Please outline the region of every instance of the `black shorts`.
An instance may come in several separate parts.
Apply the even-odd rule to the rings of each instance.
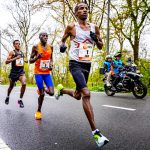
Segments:
[[[22,72],[20,73],[10,73],[9,78],[11,81],[15,82],[19,80],[19,77],[24,75],[26,73]]]
[[[91,63],[78,62],[73,60],[70,60],[69,64],[69,68],[74,80],[76,84],[76,90],[80,90],[86,87],[87,87],[87,83],[90,71],[91,65]]]

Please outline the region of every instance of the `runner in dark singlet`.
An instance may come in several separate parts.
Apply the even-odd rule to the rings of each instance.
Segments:
[[[13,45],[15,49],[12,51],[10,51],[9,55],[6,61],[6,65],[7,64],[11,63],[11,69],[9,77],[10,83],[8,90],[6,99],[5,100],[5,104],[9,105],[9,97],[12,90],[15,85],[16,81],[20,80],[19,81],[21,82],[21,86],[20,97],[18,101],[19,106],[22,108],[24,107],[24,105],[22,100],[26,87],[26,78],[24,70],[24,55],[22,51],[20,49],[20,41],[18,40],[14,40]]]

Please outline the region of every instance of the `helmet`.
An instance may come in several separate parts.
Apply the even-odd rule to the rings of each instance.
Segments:
[[[121,52],[117,52],[114,56],[115,57],[121,57],[121,55],[122,57]]]
[[[112,59],[112,56],[111,55],[107,55],[106,58],[107,59],[105,60]]]

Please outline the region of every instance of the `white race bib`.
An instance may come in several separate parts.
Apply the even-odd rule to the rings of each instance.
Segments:
[[[16,59],[16,66],[23,66],[24,64],[24,59],[22,58],[18,58],[20,59]]]
[[[91,61],[92,57],[93,45],[89,43],[81,43],[79,49],[79,60],[90,61]]]
[[[40,60],[40,69],[44,70],[48,70],[50,67],[50,60]]]

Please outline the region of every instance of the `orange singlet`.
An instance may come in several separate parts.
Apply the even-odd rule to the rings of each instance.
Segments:
[[[46,47],[45,51],[41,45],[41,44],[40,42],[37,46],[38,54],[41,53],[43,54],[43,57],[38,59],[38,61],[37,59],[35,63],[34,74],[50,74],[50,69],[49,71],[50,64],[50,60],[52,56],[52,52],[51,47],[48,43],[46,46]]]

